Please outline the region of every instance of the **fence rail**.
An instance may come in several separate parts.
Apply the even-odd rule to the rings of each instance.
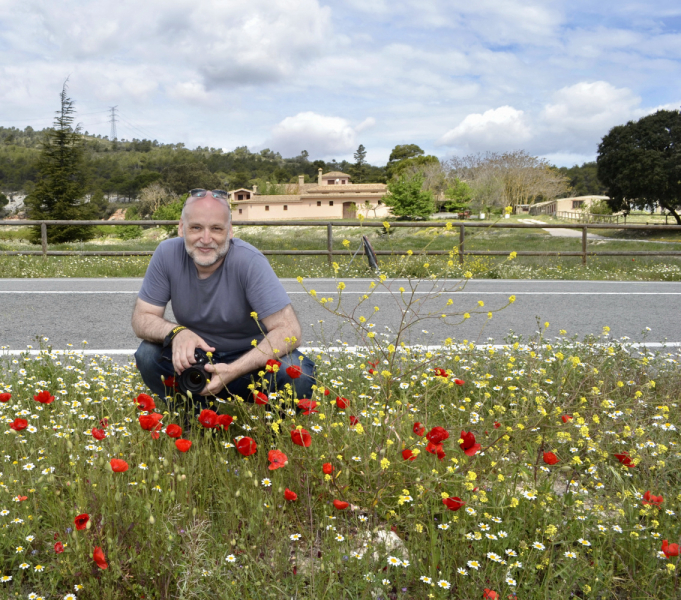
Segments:
[[[624,217],[624,222],[626,225],[626,217],[619,214],[607,215],[598,215],[574,211],[556,211],[555,216],[559,218],[577,221],[583,223],[589,223],[593,224],[598,223],[619,223],[620,216]]]
[[[681,251],[587,251],[588,230],[605,229],[661,231],[681,231],[681,225],[625,225],[609,223],[569,224],[483,223],[456,221],[445,222],[437,221],[389,222],[390,228],[446,228],[459,229],[458,260],[463,265],[465,256],[508,256],[511,251],[491,251],[465,250],[465,228],[536,229],[572,229],[581,230],[582,251],[515,251],[517,256],[581,256],[583,264],[587,264],[587,256],[632,256],[636,257],[657,256],[681,256]],[[95,220],[0,220],[0,226],[41,226],[41,251],[0,251],[0,255],[80,256],[150,256],[154,251],[48,251],[47,226],[66,225],[112,225],[117,226],[134,225],[149,227],[178,225],[179,221],[169,220],[101,221]],[[351,250],[333,250],[333,227],[384,228],[383,222],[339,221],[330,222],[300,221],[233,221],[233,226],[327,227],[327,250],[261,250],[266,255],[284,255],[327,256],[330,265],[333,261],[333,257],[353,255]],[[425,255],[447,255],[450,251],[442,250],[429,250],[419,253]],[[387,255],[404,254],[406,250],[379,251],[375,251],[376,255]]]

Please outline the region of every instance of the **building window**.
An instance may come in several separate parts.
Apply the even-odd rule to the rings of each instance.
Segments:
[[[239,194],[238,196],[238,200],[242,200],[244,199],[244,195],[243,194]]]
[[[334,205],[334,201],[329,201],[329,206],[333,206]]]
[[[288,206],[287,205],[283,205],[283,210],[286,211],[288,210]]]
[[[582,207],[584,203],[583,201],[574,200],[576,201],[572,201],[572,207],[573,209],[577,209],[582,208]]]
[[[321,206],[321,201],[317,201],[316,205],[319,206]]]
[[[334,185],[335,183],[335,181],[331,179],[330,178],[327,182],[328,185]]]
[[[240,208],[238,212],[240,213],[238,214],[242,214],[242,209]]]
[[[265,211],[269,211],[270,209],[269,205],[266,205],[265,207]]]
[[[341,182],[341,184],[346,184],[346,180],[343,179]]]

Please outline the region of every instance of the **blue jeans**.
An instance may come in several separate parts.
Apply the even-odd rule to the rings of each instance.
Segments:
[[[265,394],[284,389],[285,384],[290,384],[297,398],[311,398],[316,364],[296,349],[289,354],[278,359],[282,364],[276,374],[269,372],[262,378],[257,374],[266,368],[262,367],[242,376],[229,383],[217,396],[224,399],[238,396],[247,401],[253,402],[252,391],[248,386],[253,383],[263,383],[257,389]],[[158,397],[165,400],[167,396],[174,396],[174,390],[165,386],[162,380],[175,375],[172,359],[172,348],[164,348],[159,344],[142,341],[135,354],[136,364],[144,382]],[[215,351],[211,360],[215,363],[230,363],[238,359],[243,353],[232,353]],[[193,400],[199,409],[209,407],[210,398],[194,394]],[[303,370],[299,378],[293,379],[285,372],[288,366],[298,366]]]

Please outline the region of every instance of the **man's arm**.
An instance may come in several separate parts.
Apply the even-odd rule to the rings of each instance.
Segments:
[[[164,318],[165,307],[160,307],[144,301],[138,298],[135,305],[132,317],[132,328],[137,337],[153,343],[162,344],[166,336],[178,325]],[[208,346],[204,340],[189,329],[181,330],[172,340],[172,360],[176,372],[180,373],[195,362],[194,355],[195,348],[199,347],[206,351],[214,351],[215,348]]]
[[[299,346],[302,330],[296,315],[291,305],[288,305],[279,311],[261,320],[268,332],[264,339],[254,348],[232,363],[219,363],[205,366],[206,371],[217,374],[212,377],[210,382],[202,394],[208,393],[216,394],[232,381],[245,374],[265,366],[267,360],[287,354]]]

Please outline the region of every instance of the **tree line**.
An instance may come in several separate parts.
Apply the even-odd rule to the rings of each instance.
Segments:
[[[0,212],[7,203],[7,193],[23,191],[30,219],[97,219],[111,212],[111,199],[140,200],[132,212],[141,217],[160,214],[165,206],[177,204],[182,194],[192,187],[232,189],[257,185],[262,193],[289,193],[302,174],[306,182],[316,182],[318,169],[350,173],[354,183],[385,182],[390,192],[384,199],[398,218],[426,218],[437,210],[461,211],[471,207],[496,212],[507,206],[535,203],[569,195],[609,194],[611,207],[618,210],[652,202],[661,203],[675,214],[675,189],[643,195],[612,173],[622,166],[612,155],[626,146],[635,165],[628,176],[641,178],[647,167],[659,180],[665,169],[673,168],[678,177],[678,150],[673,149],[678,130],[678,111],[661,111],[650,117],[613,129],[601,142],[598,161],[561,169],[522,150],[503,153],[485,153],[441,160],[424,152],[417,144],[396,145],[385,166],[370,165],[366,160],[367,149],[361,144],[353,156],[355,162],[312,160],[304,149],[299,155],[288,159],[269,149],[253,152],[244,146],[228,152],[208,147],[189,150],[182,144],[162,144],[155,140],[112,140],[82,132],[75,122],[75,108],[64,84],[61,94],[60,108],[52,128],[40,131],[0,127],[0,193]],[[87,238],[87,229],[63,227],[50,236],[56,242]],[[634,140],[665,125],[668,134],[658,134],[650,149],[638,149]],[[652,150],[670,154],[658,160],[650,158]]]

